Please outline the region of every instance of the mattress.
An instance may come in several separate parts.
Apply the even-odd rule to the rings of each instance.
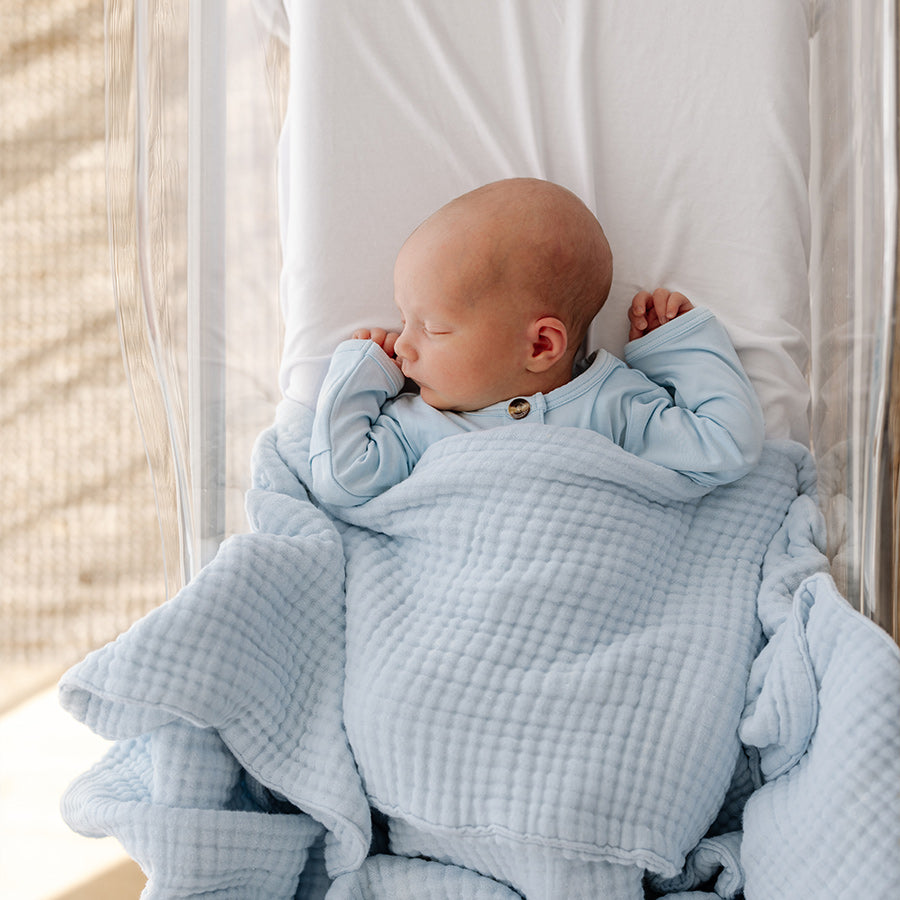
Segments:
[[[590,343],[619,354],[627,336],[626,306],[637,289],[667,286],[712,309],[727,327],[764,405],[769,437],[809,438],[809,127],[809,4],[804,0],[764,0],[750,5],[691,0],[602,5],[588,0],[442,3],[351,0],[339,4],[291,2],[286,5],[292,63],[287,114],[280,144],[279,178],[283,256],[281,299],[286,331],[279,382],[287,397],[313,403],[329,353],[357,327],[397,323],[392,297],[392,265],[402,241],[424,217],[454,196],[499,177],[530,176],[556,181],[577,193],[596,213],[611,240],[615,269],[610,299],[591,329]]]

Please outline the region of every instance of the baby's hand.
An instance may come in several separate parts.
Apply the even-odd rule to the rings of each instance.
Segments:
[[[385,352],[399,367],[400,363],[395,356],[394,346],[400,333],[379,328],[369,329],[363,328],[355,330],[352,336],[353,339],[371,340],[380,346]]]
[[[637,339],[647,334],[669,321],[694,308],[692,303],[682,294],[659,288],[652,295],[647,291],[641,291],[635,295],[628,313],[630,324],[629,341]]]

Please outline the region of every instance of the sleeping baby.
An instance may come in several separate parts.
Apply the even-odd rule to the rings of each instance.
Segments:
[[[728,582],[746,548],[723,550],[716,535],[733,518],[735,534],[745,534],[745,519],[725,511],[740,501],[710,489],[736,481],[757,498],[768,495],[747,477],[762,453],[763,419],[756,395],[721,324],[678,292],[639,292],[631,302],[627,364],[601,349],[585,366],[578,358],[589,324],[607,299],[613,273],[610,248],[598,220],[574,194],[547,181],[512,179],[489,184],[448,203],[419,226],[404,244],[395,263],[395,300],[404,323],[400,331],[362,330],[337,348],[320,394],[309,441],[311,492],[357,529],[342,530],[346,560],[346,665],[342,717],[369,803],[385,815],[390,851],[398,857],[423,857],[476,870],[532,900],[641,898],[644,871],[664,872],[678,856],[667,834],[692,847],[709,825],[735,765],[737,718],[755,615],[747,596],[708,574],[720,566]],[[669,816],[671,781],[690,772],[716,782],[715,798],[690,827]],[[703,701],[687,698],[680,674],[683,659],[701,660]],[[647,535],[666,534],[668,551],[651,563],[643,549]],[[741,687],[707,705],[708,696],[733,680]],[[754,510],[746,521],[766,521]]]
[[[756,630],[754,594],[763,541],[773,487],[758,474],[764,428],[760,405],[726,332],[709,312],[666,290],[638,293],[631,302],[627,364],[602,349],[585,364],[578,355],[589,324],[607,299],[613,271],[609,245],[595,216],[571,192],[542,180],[514,179],[489,184],[449,203],[421,224],[403,245],[395,264],[395,299],[404,323],[401,331],[361,330],[337,349],[321,390],[308,447],[312,493],[353,528],[341,530],[346,557],[346,664],[342,718],[368,802],[385,816],[390,853],[465,867],[511,887],[529,900],[642,898],[644,872],[672,876],[713,821],[738,758],[737,727]],[[645,542],[665,534],[665,553],[647,554]],[[685,819],[670,813],[682,802],[692,811]]]
[[[708,486],[732,482],[746,474],[759,459],[764,431],[761,407],[726,332],[709,311],[694,307],[684,295],[664,290],[636,293],[629,310],[630,330],[625,363],[601,349],[585,367],[577,359],[589,325],[606,301],[612,280],[612,255],[601,224],[580,199],[560,186],[536,179],[516,178],[491,183],[451,201],[422,223],[402,246],[394,270],[395,299],[403,321],[402,331],[360,330],[337,348],[319,396],[310,448],[313,492],[331,507],[357,507],[407,477],[430,444],[448,436],[506,425],[533,423],[590,428],[630,452]],[[403,391],[411,381],[419,390]]]
[[[611,287],[611,253],[598,221],[574,194],[540,180],[516,179],[491,184],[451,202],[418,227],[399,252],[394,283],[403,330],[364,332],[337,348],[316,412],[289,400],[258,444],[248,505],[254,533],[234,536],[185,591],[66,677],[66,707],[120,742],[102,773],[73,786],[66,808],[78,820],[88,791],[103,822],[89,833],[119,829],[143,856],[166,854],[155,895],[171,896],[167,885],[211,873],[217,887],[233,876],[255,886],[228,896],[302,897],[325,864],[330,898],[473,897],[539,900],[643,900],[645,882],[667,894],[698,846],[706,857],[735,859],[732,784],[739,793],[750,777],[738,732],[761,636],[757,608],[764,563],[778,580],[788,552],[782,528],[798,494],[799,466],[790,453],[762,447],[761,408],[721,325],[677,292],[638,293],[631,303],[627,365],[603,350],[584,364],[578,348]],[[308,503],[306,478],[331,511]],[[110,790],[124,791],[125,812],[109,804]],[[306,853],[325,831],[321,860]]]

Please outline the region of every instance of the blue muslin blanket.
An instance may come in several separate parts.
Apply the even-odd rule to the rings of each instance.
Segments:
[[[286,401],[257,446],[248,510],[254,533],[229,538],[211,564],[179,595],[68,672],[61,682],[61,702],[73,715],[115,742],[107,756],[72,785],[62,803],[67,822],[86,835],[115,834],[150,876],[144,897],[313,898],[487,898],[591,896],[561,875],[549,892],[527,873],[552,864],[562,873],[597,864],[645,874],[652,896],[808,900],[894,897],[900,882],[900,653],[886,635],[846,605],[827,574],[809,454],[795,444],[768,444],[758,468],[740,482],[711,491],[638,459],[591,432],[526,425],[450,438],[431,447],[408,480],[337,520],[305,493],[309,413]],[[643,898],[639,874],[636,889],[619,891],[611,900]]]

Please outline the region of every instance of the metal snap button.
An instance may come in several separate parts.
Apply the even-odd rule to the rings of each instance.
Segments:
[[[511,400],[508,406],[508,414],[514,419],[522,419],[528,416],[531,410],[531,405],[529,401],[523,398],[518,398]]]

